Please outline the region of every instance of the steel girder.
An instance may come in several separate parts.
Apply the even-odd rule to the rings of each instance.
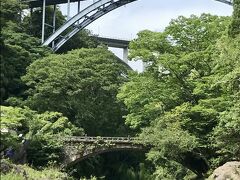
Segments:
[[[215,0],[229,5],[233,5],[233,0]]]
[[[64,24],[43,43],[44,46],[47,46],[57,39],[58,39],[53,48],[54,51],[56,51],[72,37],[76,34],[81,30],[87,26],[100,17],[115,9],[132,2],[137,1],[135,0],[99,0],[86,8],[70,19]],[[74,28],[72,30],[62,37],[62,34],[70,27]]]

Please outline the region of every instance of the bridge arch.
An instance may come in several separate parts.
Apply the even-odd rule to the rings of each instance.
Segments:
[[[83,156],[80,155],[82,154],[76,154],[76,155],[73,160],[73,156],[71,159],[68,157],[65,160],[64,164],[66,167],[70,167],[75,164],[91,157],[92,157],[106,153],[112,152],[127,151],[139,151],[143,152],[146,150],[143,148],[107,148],[109,149],[105,149],[99,150],[95,152],[93,152]]]
[[[62,46],[77,33],[102,16],[112,11],[113,10],[118,8],[124,5],[137,1],[138,0],[98,0],[83,10],[81,11],[76,15],[68,20],[45,41],[43,43],[44,46],[47,46],[53,43],[52,47],[53,51],[56,51]],[[232,0],[215,0],[229,5],[232,5]],[[64,35],[63,33],[69,28],[73,28],[71,30]]]
[[[101,154],[110,152],[123,151],[144,151],[147,149],[141,144],[137,143],[137,141],[135,138],[123,137],[70,137],[64,139],[65,144],[64,149],[65,158],[64,161],[64,166],[67,167],[71,166],[85,159]]]

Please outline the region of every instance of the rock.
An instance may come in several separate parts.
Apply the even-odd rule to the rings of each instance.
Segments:
[[[222,166],[218,168],[215,170],[214,171],[212,175],[207,179],[210,180],[240,180],[240,162],[234,161],[232,162],[228,162]]]

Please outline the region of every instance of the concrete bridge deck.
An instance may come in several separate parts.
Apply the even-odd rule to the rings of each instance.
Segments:
[[[127,40],[118,38],[109,37],[97,36],[93,35],[93,37],[97,39],[100,42],[107,45],[107,46],[117,48],[122,48],[122,49],[130,47],[129,46],[129,44],[131,40]]]

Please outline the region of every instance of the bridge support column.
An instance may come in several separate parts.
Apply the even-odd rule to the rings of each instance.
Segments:
[[[46,0],[43,0],[42,15],[42,43],[43,43],[45,39],[44,40],[45,36],[45,16],[46,10],[45,12],[46,8]]]
[[[56,5],[54,5],[53,10],[54,11],[53,14],[53,34],[56,30]],[[52,47],[53,49],[55,45],[55,41],[53,41],[52,43]]]
[[[123,50],[123,61],[126,63],[128,63],[128,47],[125,47]]]
[[[68,0],[67,9],[67,20],[71,19],[70,18],[70,0]]]
[[[81,3],[82,2],[78,1],[78,14],[80,12],[81,8]]]
[[[81,10],[81,4],[80,0],[78,2],[78,12],[77,13],[79,14]],[[77,23],[79,26],[80,22],[79,19]]]

